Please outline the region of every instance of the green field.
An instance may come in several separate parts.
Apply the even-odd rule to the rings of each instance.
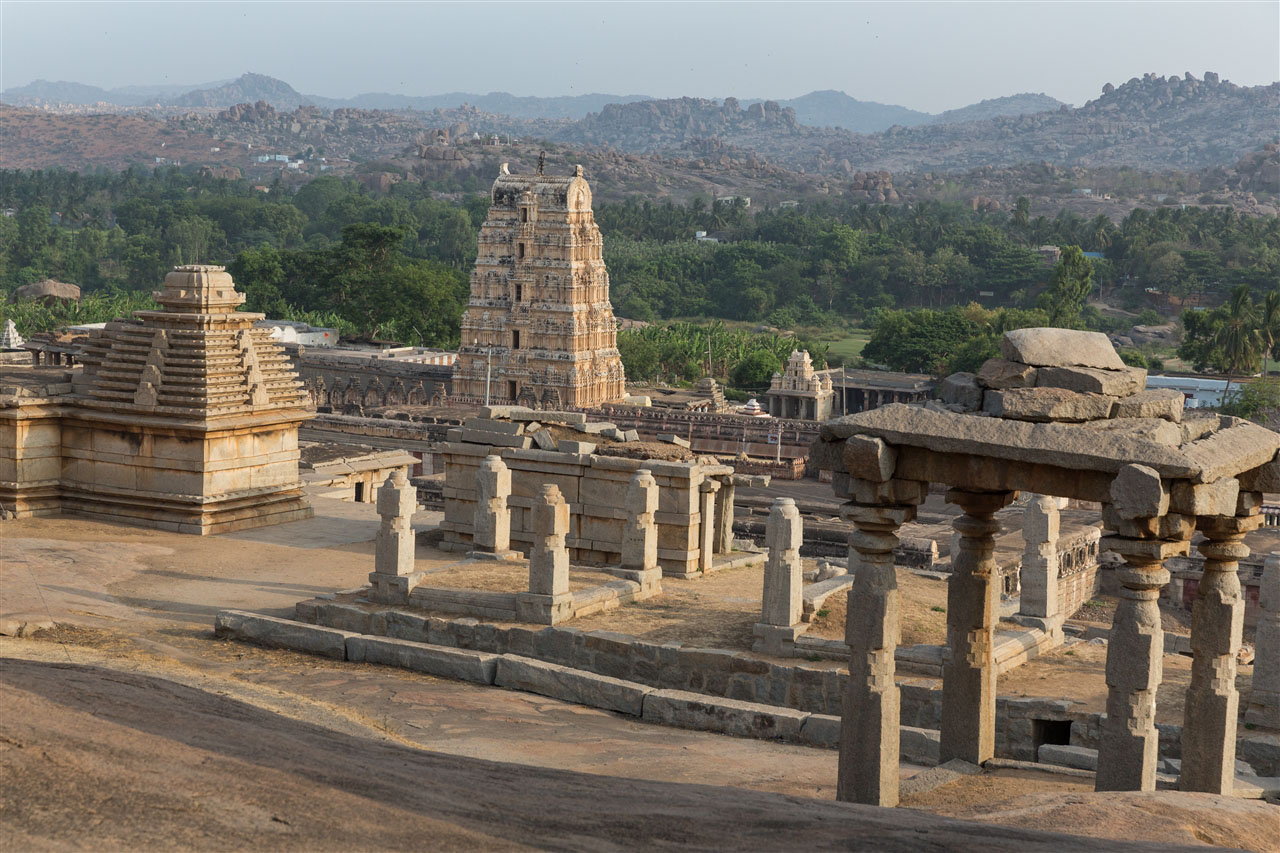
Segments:
[[[871,334],[869,330],[851,330],[840,337],[827,339],[830,344],[828,356],[840,356],[847,365],[857,359],[868,342]]]

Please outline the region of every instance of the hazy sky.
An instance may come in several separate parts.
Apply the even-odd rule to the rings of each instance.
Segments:
[[[1243,86],[1280,80],[1280,2],[938,2],[852,3],[642,2],[636,3],[70,2],[0,0],[0,89],[44,78],[104,86],[206,82],[255,71],[283,79],[304,93],[341,97],[372,91],[412,94],[505,91],[520,95],[606,93],[790,98],[815,89],[841,89],[856,97],[934,112],[1016,92],[1043,92],[1076,105],[1097,96],[1105,82],[1118,84],[1148,71],[1164,75],[1213,71]]]

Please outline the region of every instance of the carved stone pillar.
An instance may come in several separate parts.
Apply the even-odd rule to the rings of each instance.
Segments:
[[[1188,553],[1188,542],[1110,536],[1102,546],[1122,555],[1127,565],[1116,572],[1121,588],[1107,650],[1106,681],[1108,687],[1107,714],[1103,721],[1095,788],[1099,791],[1154,790],[1159,737],[1155,725],[1156,692],[1161,682],[1164,639],[1158,600],[1171,575],[1162,565],[1164,559]]]
[[[953,525],[960,534],[959,547],[948,584],[947,633],[948,647],[943,672],[943,695],[940,740],[940,762],[958,758],[978,765],[994,756],[995,737],[996,673],[994,662],[994,628],[999,613],[999,587],[996,581],[997,567],[993,558],[996,534],[1000,528],[993,514],[1016,498],[1016,492],[974,492],[952,489],[947,492],[947,500],[960,506],[965,511]]]
[[[531,514],[534,538],[529,560],[529,592],[517,594],[517,615],[523,621],[554,625],[572,615],[572,596],[569,590],[569,559],[566,537],[569,527],[569,508],[555,484],[544,485],[534,501]]]
[[[1200,517],[1198,527],[1207,538],[1197,546],[1206,561],[1193,609],[1191,642],[1193,654],[1191,682],[1186,695],[1182,741],[1181,790],[1231,795],[1235,778],[1235,752],[1239,699],[1235,684],[1238,654],[1242,636],[1244,605],[1238,573],[1238,561],[1251,553],[1243,541],[1245,534],[1261,526],[1261,515],[1246,517]]]
[[[371,600],[382,603],[404,603],[419,576],[415,571],[415,543],[411,520],[416,507],[416,488],[409,483],[403,470],[396,469],[377,492],[377,509],[382,521],[375,540],[375,570],[369,576],[371,586],[369,596]]]
[[[801,625],[803,583],[800,550],[803,538],[803,523],[793,498],[781,497],[775,500],[770,512],[766,529],[766,543],[768,554],[764,575],[761,621],[754,626],[753,633],[758,638],[752,647],[755,652],[779,655],[788,652],[805,626]]]
[[[608,570],[613,574],[641,584],[642,589],[660,588],[661,576],[657,554],[657,531],[655,517],[659,501],[659,488],[650,470],[641,468],[637,470],[628,485],[624,498],[626,514],[623,524],[623,536],[621,546],[621,569]]]
[[[711,570],[713,563],[714,548],[716,533],[715,516],[716,494],[720,487],[720,482],[706,478],[700,486],[700,522],[699,545],[699,568],[705,572]]]
[[[733,530],[735,507],[735,485],[731,476],[721,483],[721,488],[717,495],[715,538],[714,549],[716,553],[728,554],[733,548]]]
[[[1025,543],[1020,582],[1021,589],[1019,615],[1047,621],[1058,619],[1059,601],[1058,579],[1059,573],[1059,556],[1057,552],[1057,541],[1059,537],[1059,512],[1057,498],[1042,495],[1029,502],[1024,513],[1023,532]]]
[[[1255,630],[1255,657],[1250,701],[1245,718],[1249,724],[1280,731],[1280,553],[1273,552],[1265,564],[1260,587],[1258,621]]]
[[[513,559],[518,556],[510,548],[510,512],[507,501],[511,491],[511,473],[500,457],[496,455],[487,455],[477,470],[477,497],[473,525],[473,550],[468,556],[486,559]]]

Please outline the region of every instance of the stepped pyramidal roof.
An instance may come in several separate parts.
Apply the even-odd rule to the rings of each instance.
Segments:
[[[187,265],[174,268],[166,277],[161,291],[153,294],[162,310],[136,312],[132,321],[116,320],[94,334],[80,356],[85,368],[80,389],[84,406],[130,410],[189,419],[202,419],[304,408],[305,394],[282,347],[271,339],[269,330],[253,328],[264,315],[235,310],[246,300],[236,289],[231,276],[221,266]]]

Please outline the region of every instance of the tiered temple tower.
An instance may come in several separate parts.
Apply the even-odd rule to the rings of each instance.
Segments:
[[[461,321],[461,345],[454,370],[453,394],[480,400],[495,402],[513,402],[543,408],[588,407],[623,398],[626,381],[616,345],[616,326],[609,298],[609,279],[602,256],[602,237],[592,215],[591,190],[578,165],[572,176],[511,175],[504,163],[492,189],[492,204],[478,237],[479,252],[471,279],[469,304]]]
[[[313,416],[304,409],[305,396],[283,349],[253,323],[264,315],[236,311],[245,299],[222,267],[194,265],[174,268],[155,297],[163,310],[136,312],[133,321],[114,321],[92,337],[81,356],[85,368],[61,417],[62,470],[58,490],[62,510],[114,518],[129,518],[151,526],[204,534],[272,524],[311,516],[298,476],[297,425]]]

